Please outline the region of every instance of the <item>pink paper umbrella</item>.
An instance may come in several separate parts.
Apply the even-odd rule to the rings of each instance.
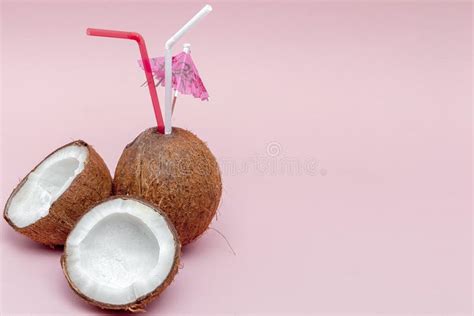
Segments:
[[[172,57],[172,86],[174,90],[186,95],[192,95],[196,98],[200,98],[202,100],[208,100],[209,96],[193,60],[190,54],[184,51]],[[164,57],[158,57],[156,58],[151,58],[150,61],[151,68],[154,75],[157,80],[159,85],[164,86],[165,84],[164,80],[165,76],[165,62]],[[139,60],[139,65],[143,70],[143,62]]]

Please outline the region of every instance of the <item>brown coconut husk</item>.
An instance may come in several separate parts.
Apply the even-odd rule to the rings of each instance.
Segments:
[[[134,313],[139,312],[145,312],[146,305],[148,304],[160,295],[172,282],[179,269],[181,250],[181,246],[177,232],[166,213],[164,212],[154,205],[140,198],[120,195],[118,196],[112,196],[101,201],[90,207],[89,210],[102,203],[117,198],[137,200],[153,209],[165,218],[169,228],[174,237],[175,243],[175,254],[172,268],[167,277],[157,288],[148,294],[139,298],[134,302],[128,304],[116,305],[102,303],[88,297],[79,290],[73,283],[70,278],[67,270],[66,261],[67,246],[65,246],[64,252],[60,260],[62,269],[70,287],[75,293],[85,301],[90,304],[106,310],[122,310]]]
[[[44,244],[53,247],[57,245],[64,245],[67,237],[77,221],[86,211],[90,206],[103,199],[109,197],[112,193],[112,179],[109,171],[105,163],[92,146],[81,140],[77,140],[67,144],[59,148],[45,158],[42,162],[47,159],[57,151],[63,148],[74,144],[80,146],[86,146],[89,152],[88,158],[84,163],[84,168],[80,174],[78,174],[66,191],[51,205],[48,215],[40,219],[27,227],[19,228],[8,218],[7,210],[13,197],[20,189],[26,181],[29,174],[21,181],[11,194],[5,206],[4,213],[5,220],[18,232],[28,237],[33,240]],[[34,171],[42,163],[39,163],[30,173]]]
[[[183,129],[174,127],[171,134],[165,135],[158,133],[155,127],[144,131],[131,143],[126,146],[115,170],[114,185],[114,193],[117,194],[138,196],[155,204],[166,213],[175,226],[183,246],[194,240],[206,230],[216,213],[222,193],[222,185],[219,167],[215,158],[205,143],[192,133]]]

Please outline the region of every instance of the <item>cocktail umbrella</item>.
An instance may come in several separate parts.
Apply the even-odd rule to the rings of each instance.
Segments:
[[[191,95],[202,100],[208,100],[209,96],[190,53],[190,46],[188,43],[182,52],[172,57],[172,87],[175,91],[175,99],[179,93],[187,95]],[[152,72],[158,83],[158,85],[165,86],[164,57],[159,57],[155,58],[151,58],[150,61]],[[139,65],[143,70],[143,65],[142,61],[139,61]]]

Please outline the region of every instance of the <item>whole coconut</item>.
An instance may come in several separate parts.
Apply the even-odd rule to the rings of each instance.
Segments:
[[[186,245],[195,239],[207,229],[216,212],[222,193],[222,185],[219,167],[215,158],[205,143],[192,133],[183,129],[174,127],[171,134],[167,135],[161,134],[154,128],[150,128],[141,133],[133,142],[127,145],[122,154],[116,167],[113,185],[115,194],[137,196],[155,204],[166,213],[176,228],[182,245]]]

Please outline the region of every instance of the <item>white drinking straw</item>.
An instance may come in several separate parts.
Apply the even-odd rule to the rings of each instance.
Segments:
[[[171,123],[172,109],[172,48],[177,41],[188,31],[200,20],[212,11],[212,7],[210,5],[206,5],[193,17],[177,32],[173,36],[169,38],[165,45],[165,124],[165,134],[170,134],[172,129]]]

